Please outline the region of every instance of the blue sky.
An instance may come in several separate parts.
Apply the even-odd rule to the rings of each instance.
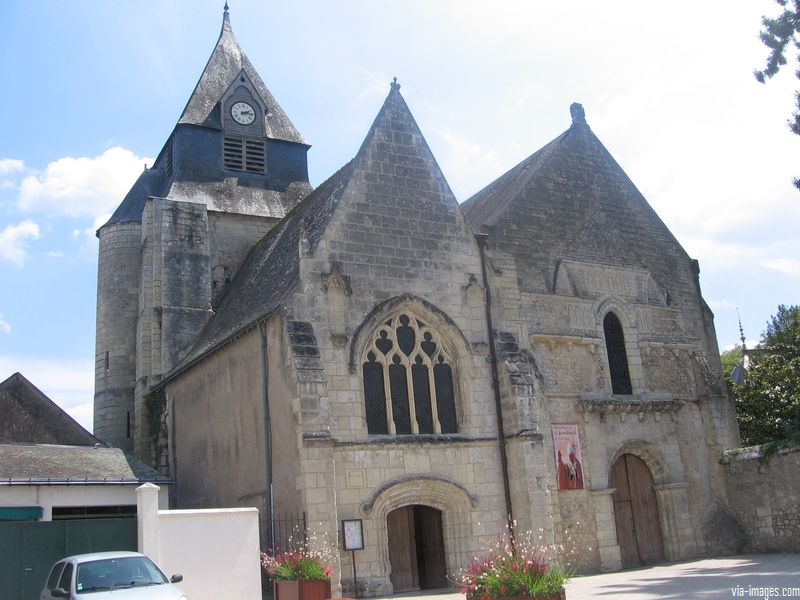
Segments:
[[[800,195],[789,182],[800,173],[800,139],[786,128],[797,83],[791,67],[765,86],[756,83],[751,70],[761,66],[767,54],[757,37],[761,14],[777,14],[773,0],[646,3],[638,1],[590,2],[407,0],[400,2],[296,0],[290,3],[230,0],[232,25],[239,42],[287,114],[311,145],[309,165],[312,184],[317,185],[354,155],[395,77],[457,197],[461,202],[568,128],[570,102],[583,103],[589,124],[701,268],[703,295],[714,311],[720,349],[738,341],[737,305],[749,340],[756,340],[779,303],[800,304]],[[190,0],[118,0],[114,2],[40,0],[4,4],[0,39],[0,229],[0,380],[19,370],[82,423],[91,429],[97,248],[94,231],[115,208],[145,163],[151,164],[182,111],[216,41],[221,23],[223,2]]]

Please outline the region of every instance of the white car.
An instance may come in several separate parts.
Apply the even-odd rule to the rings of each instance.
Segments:
[[[183,579],[181,575],[174,575],[168,579],[163,573],[147,556],[133,552],[102,552],[67,557],[60,560],[52,567],[45,586],[40,595],[40,600],[50,600],[58,598],[73,600],[188,600],[186,596],[176,584]]]

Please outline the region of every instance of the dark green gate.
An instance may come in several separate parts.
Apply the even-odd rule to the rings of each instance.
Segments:
[[[137,520],[133,518],[96,519],[11,523],[0,523],[0,598],[4,600],[37,600],[53,563],[66,556],[91,552],[115,550],[137,550]]]

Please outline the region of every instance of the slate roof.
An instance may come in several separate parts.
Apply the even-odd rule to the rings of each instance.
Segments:
[[[566,258],[629,267],[646,268],[671,297],[696,298],[697,291],[691,273],[691,259],[632,182],[586,123],[582,106],[574,103],[571,108],[573,123],[569,129],[463,203],[462,209],[475,230],[490,232],[492,246],[514,257],[523,291],[552,293],[554,273],[560,260]]]
[[[56,445],[42,445],[0,444],[0,485],[9,483],[62,484],[137,484],[147,482],[170,483],[170,479],[159,474],[153,469],[133,458],[125,455],[121,449],[104,447],[87,447]]]
[[[169,181],[160,169],[145,169],[131,188],[121,203],[109,219],[108,223],[141,222],[144,205],[149,197],[164,197],[169,190]]]
[[[307,144],[266,86],[239,45],[233,33],[227,9],[224,14],[222,27],[218,41],[178,123],[201,125],[209,124],[214,108],[239,72],[244,69],[269,109],[266,119],[267,137],[296,143]]]
[[[152,168],[144,170],[105,225],[129,222],[141,222],[143,208],[149,198],[153,197],[206,204],[212,210],[280,218],[285,214],[286,206],[292,206],[311,191],[311,186],[305,181],[291,182],[284,191],[236,180],[226,181],[191,177],[187,179],[166,174],[166,156],[172,152],[173,140],[178,139],[177,130],[165,145]],[[214,110],[225,93],[243,69],[246,73],[269,109],[264,120],[266,138],[308,145],[273,96],[239,45],[233,33],[227,9],[224,14],[222,28],[217,43],[177,124],[205,126],[215,129],[222,129],[219,111]]]
[[[84,428],[20,373],[15,373],[0,384],[0,443],[48,443],[92,446],[101,441]]]
[[[255,245],[223,296],[216,312],[199,336],[195,345],[187,356],[169,376],[165,378],[164,383],[234,337],[251,328],[276,310],[298,282],[301,243],[313,250],[319,240],[330,217],[349,179],[354,161],[350,162],[323,183],[289,213]]]

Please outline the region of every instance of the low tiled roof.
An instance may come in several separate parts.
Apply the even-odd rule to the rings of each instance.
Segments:
[[[101,441],[89,432],[20,373],[15,373],[0,384],[0,444],[17,443],[38,443],[92,446]]]
[[[134,484],[146,482],[170,483],[170,479],[159,474],[154,470],[135,459],[127,456],[118,448],[51,445],[0,444],[0,484],[28,482],[39,484],[89,483],[98,484]]]

